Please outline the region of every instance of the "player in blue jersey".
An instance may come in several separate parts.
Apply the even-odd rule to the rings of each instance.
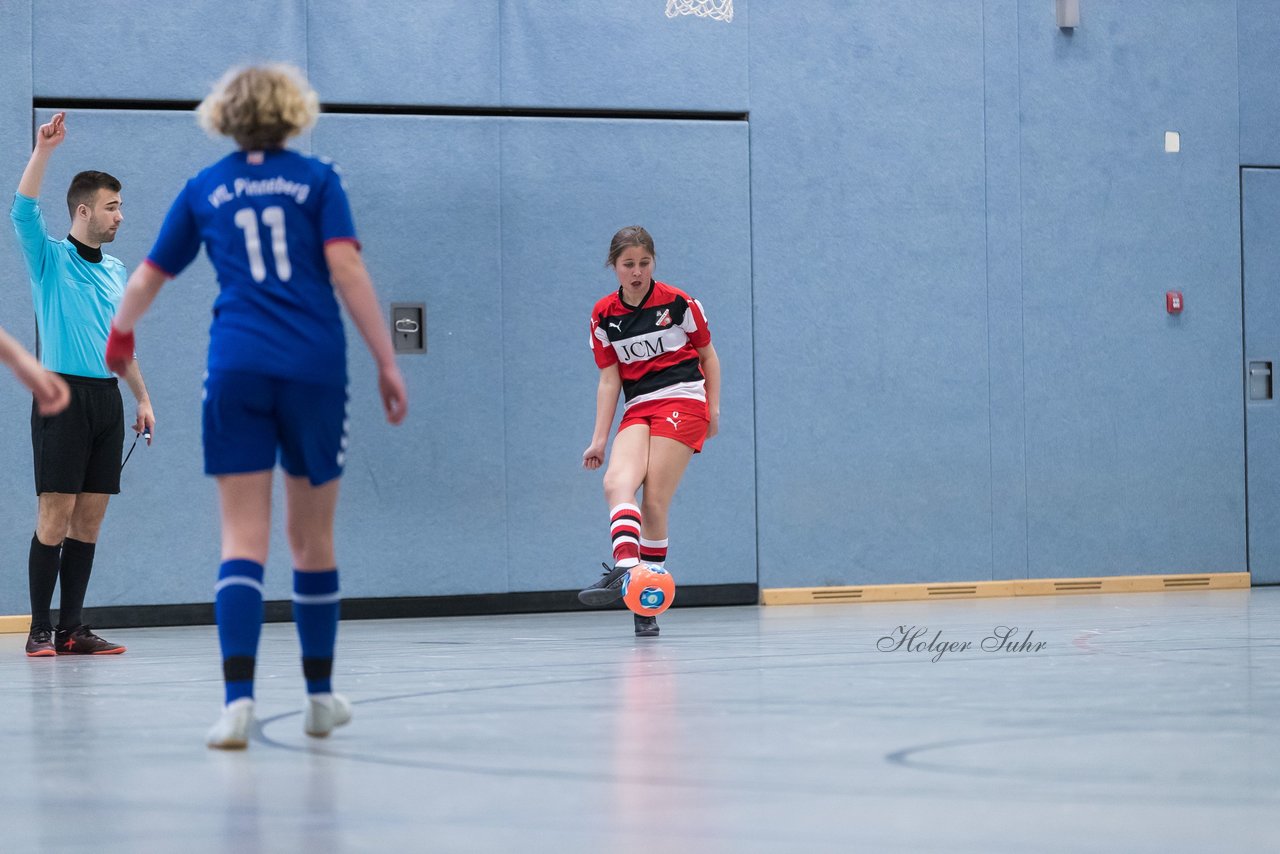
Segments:
[[[28,566],[32,619],[26,650],[29,656],[122,654],[126,648],[100,638],[83,625],[82,608],[94,560],[98,536],[110,496],[118,493],[125,424],[119,385],[101,360],[111,320],[123,292],[126,274],[123,263],[102,251],[102,245],[113,241],[123,219],[120,182],[106,172],[82,171],[73,178],[66,197],[72,225],[65,240],[50,237],[38,199],[49,157],[66,137],[65,114],[59,113],[37,130],[35,148],[20,180],[10,214],[29,273],[43,365],[62,376],[71,388],[71,403],[58,414],[42,413],[34,403],[31,419],[38,521],[30,546]],[[156,423],[138,364],[131,360],[121,372],[137,402],[134,431],[150,433]],[[55,632],[49,610],[56,585],[61,587],[58,624]]]
[[[345,339],[338,301],[340,297],[377,364],[379,392],[388,422],[398,425],[406,415],[406,387],[394,360],[390,335],[362,259],[344,187],[333,164],[284,148],[286,141],[315,122],[319,100],[299,71],[288,66],[277,65],[230,70],[198,109],[199,122],[210,132],[232,137],[240,149],[195,175],[179,193],[144,264],[132,275],[107,348],[107,363],[114,371],[126,366],[134,350],[133,329],[165,282],[190,264],[203,244],[218,276],[220,292],[214,303],[204,404],[205,473],[217,477],[222,517],[222,562],[214,596],[226,690],[224,711],[206,739],[210,748],[246,748],[253,719],[253,677],[263,609],[262,583],[270,526],[272,475],[277,458],[285,472],[288,534],[295,570],[293,604],[307,689],[304,731],[320,738],[351,719],[350,702],[330,689],[340,596],[333,541],[333,521],[347,440]]]
[[[0,327],[0,362],[8,366],[18,380],[31,390],[37,413],[43,416],[55,415],[65,409],[71,399],[68,384],[58,375],[44,368],[36,358],[26,351],[18,341]]]

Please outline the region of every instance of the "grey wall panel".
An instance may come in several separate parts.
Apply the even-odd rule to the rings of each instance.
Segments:
[[[954,2],[915,5],[827,2],[802,6],[769,4],[754,7],[751,53],[752,87],[751,131],[760,573],[762,587],[778,587],[991,578],[992,547],[987,281],[984,236],[983,20],[979,4]]]
[[[139,445],[122,476],[122,493],[111,501],[100,538],[88,605],[150,604],[209,600],[218,562],[217,507],[212,483],[203,479],[200,449],[200,384],[204,369],[210,308],[215,290],[213,274],[202,257],[178,280],[169,284],[137,332],[139,359],[158,421],[151,448]],[[67,114],[67,139],[54,153],[42,188],[41,203],[51,234],[65,234],[69,222],[64,193],[74,173],[90,168],[109,172],[121,180],[124,220],[117,240],[104,248],[133,270],[146,255],[173,198],[192,172],[229,150],[201,133],[190,113],[77,111]],[[21,490],[5,500],[18,502],[25,524],[6,527],[13,539],[9,549],[24,556],[35,504],[31,485],[29,427],[18,432],[23,447],[14,451],[25,475]],[[122,383],[126,415],[132,424],[133,398]],[[53,112],[41,109],[34,121],[47,122]],[[19,613],[27,613],[24,588]]]
[[[1246,169],[1242,174],[1243,202],[1243,261],[1244,269],[1245,355],[1249,378],[1265,361],[1272,372],[1267,381],[1265,400],[1251,380],[1246,403],[1247,436],[1248,546],[1249,568],[1254,584],[1280,584],[1280,405],[1275,398],[1275,368],[1280,362],[1280,243],[1275,239],[1280,230],[1280,169]]]
[[[306,67],[306,0],[277,0],[261,3],[197,0],[181,3],[155,2],[121,5],[81,0],[34,0],[34,88],[36,97],[202,99],[219,76],[232,64],[284,60]]]
[[[1025,449],[1023,303],[1022,285],[1020,123],[1017,0],[992,0],[983,4],[986,246],[988,342],[990,381],[992,552],[992,579],[1001,580],[1027,577],[1027,505]]]
[[[0,77],[6,84],[0,87],[0,182],[4,221],[0,241],[0,325],[31,351],[36,338],[28,279],[8,214],[13,193],[32,147],[30,26],[31,12],[29,0],[0,3]],[[0,469],[0,531],[6,532],[0,540],[0,614],[29,613],[26,570],[29,541],[34,530],[35,510],[31,464],[30,425],[31,396],[4,368],[0,366],[0,459],[7,461]]]
[[[692,465],[676,506],[672,564],[681,582],[754,579],[758,478],[759,576],[764,587],[1237,569],[1244,566],[1243,416],[1241,410],[1239,162],[1274,163],[1273,16],[1263,0],[1091,3],[1073,34],[1057,30],[1048,0],[945,0],[912,6],[820,0],[803,4],[739,4],[733,24],[663,16],[663,2],[439,3],[430,8],[312,2],[157,4],[131,15],[97,3],[18,0],[0,5],[0,179],[15,182],[30,149],[30,97],[199,98],[230,63],[275,58],[306,64],[327,101],[547,107],[751,110],[749,149],[743,125],[587,121],[324,116],[315,143],[345,166],[370,267],[384,299],[427,301],[430,354],[400,360],[412,389],[410,424],[395,431],[380,422],[367,356],[352,330],[354,441],[338,526],[348,594],[397,595],[575,587],[605,549],[598,477],[577,470],[590,425],[595,372],[581,331],[587,307],[613,284],[600,259],[613,229],[640,220],[658,237],[659,273],[705,299],[726,367],[725,433]],[[216,556],[214,487],[200,475],[198,390],[214,278],[203,259],[163,293],[139,340],[161,423],[155,447],[136,453],[108,518],[92,604],[206,601]],[[49,188],[89,165],[122,174],[127,221],[114,251],[135,267],[182,179],[227,148],[202,136],[188,114],[72,113],[69,143],[55,158]],[[15,463],[0,474],[7,560],[23,566],[32,518],[26,395],[0,376],[0,408],[11,420],[0,450]],[[31,344],[30,298],[12,238],[0,258],[0,321]],[[26,611],[25,580],[0,575],[0,614]],[[278,547],[269,572],[269,596],[285,595],[288,560]],[[1163,314],[1163,291],[1184,290],[1188,309],[1178,320]],[[105,45],[120,57],[90,72],[82,60]],[[1161,151],[1166,129],[1183,134],[1180,155]],[[554,287],[555,312],[538,310]]]
[[[1029,572],[1034,577],[1243,570],[1245,566],[1242,394],[1236,27],[1218,4],[1205,2],[1093,4],[1073,35],[1060,32],[1043,4],[1021,3],[1023,276],[1025,316]],[[1183,290],[1187,309],[1179,318],[1166,315],[1164,292]],[[1181,154],[1164,152],[1165,131],[1181,133]]]
[[[0,88],[0,184],[4,213],[4,239],[0,243],[0,305],[0,323],[9,328],[10,333],[33,343],[31,328],[31,306],[25,270],[8,215],[13,194],[32,149],[31,79],[30,0],[0,3],[0,78],[5,82]]]
[[[1240,162],[1247,165],[1280,166],[1280,64],[1277,60],[1277,46],[1280,42],[1280,15],[1274,0],[1237,0],[1237,25],[1239,76]]]
[[[726,23],[694,17],[665,18],[665,0],[634,0],[624,3],[602,3],[595,0],[560,0],[554,3],[537,3],[526,0],[501,0],[502,100],[506,106],[551,107],[681,109],[746,111],[748,103],[747,40],[749,20],[747,0],[735,2],[736,20]]]
[[[589,349],[589,312],[597,299],[617,289],[616,277],[603,264],[612,234],[620,227],[641,223],[653,234],[657,249],[656,278],[681,288],[704,302],[724,373],[722,431],[691,464],[672,508],[670,567],[679,584],[755,582],[751,293],[747,133],[740,123],[509,119],[503,126],[503,336],[505,359],[511,586],[513,590],[572,589],[594,579],[600,560],[611,560],[607,510],[602,491],[602,471],[584,472],[580,460],[592,433],[598,372]],[[679,152],[711,152],[714,158],[678,156]]]
[[[434,0],[427,6],[406,4],[397,0],[368,0],[355,4],[344,0],[312,0],[307,4],[309,77],[324,101],[336,103],[454,105],[495,105],[499,103],[499,4],[469,0]]]
[[[382,300],[426,301],[431,332],[431,355],[401,362],[411,390],[411,418],[401,430],[385,425],[377,399],[373,369],[356,331],[350,327],[352,442],[339,510],[339,555],[348,596],[381,596],[497,592],[506,588],[500,392],[488,379],[501,373],[500,350],[483,348],[488,337],[479,320],[497,299],[497,130],[491,121],[325,116],[315,132],[318,148],[345,167],[358,226]],[[203,257],[165,289],[139,331],[139,353],[158,416],[156,444],[136,451],[106,520],[90,604],[148,604],[207,601],[218,560],[218,528],[215,484],[201,474],[199,398],[207,346],[208,313],[217,286]],[[124,183],[126,225],[111,251],[133,268],[144,257],[172,197],[191,173],[230,150],[196,130],[190,114],[88,111],[69,115],[69,136],[50,169],[47,188],[64,187],[72,172],[97,167],[116,173]],[[288,598],[290,562],[282,526],[282,497],[278,488],[267,588],[269,598]],[[366,157],[374,121],[384,158]],[[45,196],[50,220],[61,219],[62,204]],[[15,599],[8,612],[25,611],[25,590],[14,590]],[[151,140],[145,160],[135,154],[138,138]]]
[[[506,489],[498,171],[498,121],[490,119],[351,116],[325,115],[314,132],[315,151],[331,157],[343,168],[366,258],[384,307],[392,301],[426,302],[428,354],[400,357],[399,362],[410,388],[409,419],[398,429],[386,425],[378,403],[373,366],[355,330],[349,328],[352,443],[339,514],[338,539],[341,559],[354,570],[343,583],[348,596],[437,595],[506,591]]]

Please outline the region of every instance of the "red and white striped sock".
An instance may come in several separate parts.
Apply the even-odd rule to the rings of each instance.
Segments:
[[[621,503],[610,510],[614,564],[628,567],[639,564],[639,541],[641,526],[641,516],[639,508],[635,504]]]
[[[668,548],[668,539],[652,540],[641,537],[639,541],[639,555],[640,561],[646,564],[653,564],[663,568],[666,559]]]

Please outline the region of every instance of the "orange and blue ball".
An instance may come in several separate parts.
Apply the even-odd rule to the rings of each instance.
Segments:
[[[641,564],[631,569],[623,578],[623,600],[629,609],[642,616],[657,616],[670,607],[675,597],[675,583],[673,578],[664,568],[651,564]]]

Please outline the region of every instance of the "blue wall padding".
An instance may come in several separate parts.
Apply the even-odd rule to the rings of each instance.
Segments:
[[[88,604],[144,604],[206,601],[218,568],[218,509],[213,482],[203,477],[200,447],[200,396],[212,302],[217,284],[203,252],[181,277],[167,285],[138,330],[138,356],[158,420],[152,447],[139,443],[122,474],[122,494],[111,501],[103,526]],[[104,247],[133,270],[144,259],[172,199],[194,171],[230,150],[226,144],[209,139],[196,126],[191,113],[88,110],[68,113],[66,141],[55,151],[44,180],[41,203],[51,235],[65,236],[69,221],[65,203],[65,191],[74,173],[87,169],[107,171],[121,179],[124,220],[117,239]],[[5,408],[8,428],[0,432],[0,451],[18,480],[0,503],[0,527],[9,532],[27,531],[34,522],[35,508],[30,462],[29,399]],[[18,613],[25,598],[25,573],[0,573],[0,613]],[[20,293],[25,305],[0,321],[24,329],[31,325],[30,295],[23,276],[10,290]],[[0,256],[16,256],[6,204],[6,231]],[[134,400],[122,383],[126,417],[133,424]],[[0,394],[9,395],[16,390],[12,381],[0,376]],[[37,110],[33,121],[48,122],[52,110]],[[15,187],[21,166],[9,177]],[[127,431],[126,450],[134,437]]]
[[[756,315],[756,381],[760,578],[765,587],[991,577],[991,468],[984,188],[982,15],[980,4],[880,5],[860,2],[839,16],[819,6],[756,5],[753,28],[771,35],[752,40],[752,204]]]
[[[34,316],[26,269],[19,252],[9,215],[14,190],[32,149],[30,0],[17,0],[0,4],[0,94],[0,188],[0,212],[3,216],[0,238],[0,325],[26,348],[34,352],[36,341]],[[25,388],[14,381],[6,368],[0,367],[0,452],[7,464],[0,467],[0,528],[7,533],[0,541],[0,562],[10,570],[0,573],[0,614],[28,613],[26,557],[19,540],[34,531],[37,499],[34,494],[30,434],[31,395]],[[60,207],[63,212],[57,222],[65,226],[65,207]]]
[[[526,120],[504,122],[502,188],[503,231],[501,341],[505,354],[509,543],[512,590],[572,588],[593,576],[600,561],[609,559],[608,514],[600,474],[583,471],[580,459],[591,438],[598,373],[588,347],[590,309],[597,299],[617,289],[617,280],[604,262],[614,231],[637,223],[651,230],[657,247],[656,276],[703,301],[724,371],[722,436],[712,439],[690,465],[671,512],[669,568],[679,583],[753,582],[755,577],[751,293],[747,131],[745,123]]]
[[[357,334],[349,326],[351,440],[338,535],[339,562],[349,568],[343,585],[348,596],[486,593],[506,590],[507,515],[504,503],[507,467],[503,364],[499,163],[499,119],[326,116],[314,133],[315,148],[342,166],[372,277],[383,301],[426,303],[427,354],[399,358],[409,389],[410,418],[400,429],[387,426],[376,395],[373,366]],[[356,563],[356,553],[373,559]]]
[[[1274,0],[1237,0],[1240,126],[1240,164],[1280,167],[1280,63],[1276,49],[1280,42],[1280,15]],[[1224,22],[1230,22],[1230,3],[1217,8]]]
[[[470,0],[433,0],[428,4],[407,4],[400,0],[311,0],[308,4],[308,55],[310,80],[327,103],[338,103],[494,106],[500,104],[499,3]]]
[[[745,0],[735,3],[735,20],[729,24],[691,17],[665,18],[665,0],[630,0],[626,2],[600,2],[596,0],[559,0],[553,3],[501,0],[502,92],[503,105],[535,107],[658,109],[746,111],[749,106],[747,48],[750,23]]]
[[[1264,0],[1088,3],[1075,30],[1058,29],[1049,0],[942,0],[913,4],[847,0],[736,4],[733,24],[663,15],[664,0],[398,4],[388,0],[146,4],[127,13],[102,3],[17,0],[0,5],[0,185],[14,186],[31,148],[32,98],[199,99],[232,62],[284,59],[304,66],[326,102],[368,104],[373,115],[327,115],[297,147],[331,156],[344,168],[366,257],[382,300],[427,303],[428,355],[400,358],[412,398],[409,424],[393,430],[380,414],[370,359],[350,326],[352,440],[337,533],[349,596],[437,595],[576,588],[607,555],[599,475],[579,470],[592,423],[596,374],[586,343],[585,312],[614,282],[601,261],[615,228],[641,222],[658,238],[658,274],[705,300],[725,369],[723,434],[693,461],[672,513],[671,566],[681,584],[756,581],[770,587],[1245,570],[1247,566],[1241,279],[1241,164],[1280,166],[1276,15]],[[199,397],[214,276],[203,258],[166,290],[139,332],[139,349],[159,420],[155,446],[136,451],[106,521],[89,605],[205,602],[217,559],[218,513],[213,484],[200,474]],[[188,112],[79,110],[48,174],[44,208],[55,231],[66,227],[61,197],[73,171],[103,168],[124,179],[126,223],[111,252],[136,267],[182,181],[230,147],[202,135]],[[27,394],[0,376],[1,527],[13,535],[2,553],[21,566],[33,522]],[[0,253],[0,323],[32,344],[30,295],[11,235]],[[502,109],[746,112],[750,121],[515,118]],[[286,599],[289,558],[277,517],[266,597]],[[490,116],[376,115],[385,104],[494,109]],[[1,573],[0,614],[26,609],[23,574]],[[1176,319],[1163,312],[1165,290],[1183,290],[1187,310]],[[1280,564],[1257,537],[1258,566]],[[1181,152],[1165,153],[1165,132],[1180,133]]]
[[[1244,570],[1244,467],[1241,392],[1239,185],[1235,23],[1217,4],[1145,2],[1090,5],[1088,20],[1071,36],[1046,26],[1025,4],[1020,32],[1022,126],[1021,149],[1022,278],[1024,310],[1029,577]],[[1188,311],[1176,320],[1165,313],[1165,290],[1183,290]],[[1181,153],[1165,153],[1165,131],[1181,133]]]
[[[157,2],[122,5],[96,3],[86,0],[33,0],[32,35],[35,97],[130,98],[198,100],[205,96],[216,79],[232,64],[268,61],[288,61],[305,67],[308,48],[307,0],[273,0],[269,2]]]
[[[1275,369],[1280,362],[1280,278],[1280,242],[1275,238],[1280,232],[1280,170],[1245,169],[1243,173],[1243,250],[1245,321],[1245,358],[1248,364],[1257,361],[1271,362],[1271,398],[1266,400],[1247,399],[1246,406],[1249,478],[1248,483],[1249,512],[1248,520],[1250,567],[1255,583],[1280,584],[1280,455],[1275,451],[1280,445],[1280,405],[1277,401]]]

